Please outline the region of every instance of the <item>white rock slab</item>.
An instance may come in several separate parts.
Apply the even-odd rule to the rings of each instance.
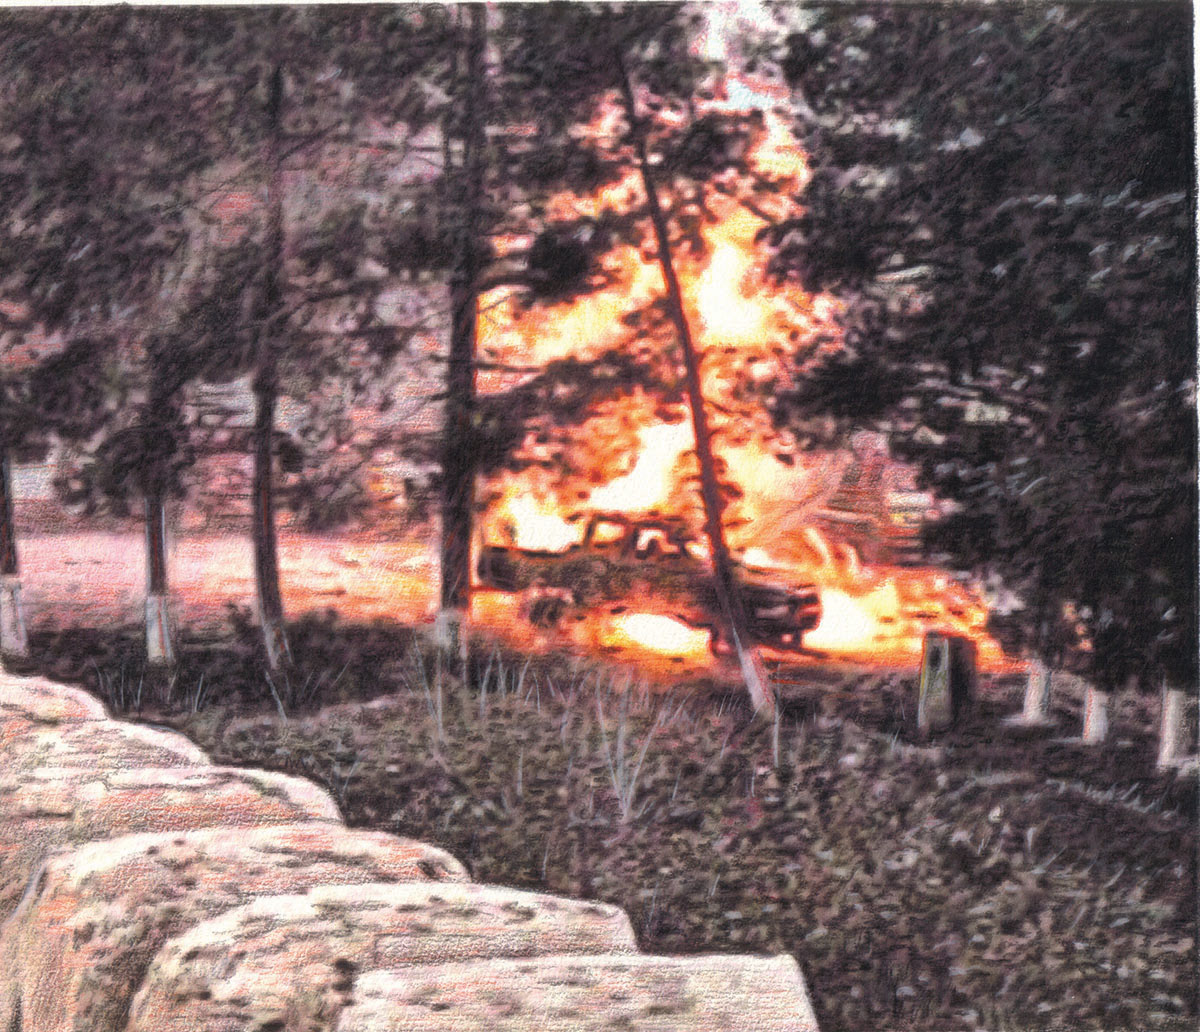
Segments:
[[[554,954],[635,953],[636,940],[626,914],[616,907],[505,888],[472,884],[410,884],[317,888],[304,895],[265,897],[196,927],[166,944],[158,953],[133,1006],[128,1032],[235,1032],[260,1027],[301,1028],[314,1032],[333,1028],[339,1011],[354,998],[354,981],[363,973],[393,972],[418,965],[498,957],[527,957]]]
[[[383,882],[467,880],[467,872],[455,858],[434,846],[381,833],[353,830],[322,821],[260,828],[208,828],[190,832],[137,834],[88,844],[50,857],[30,894],[0,931],[0,1028],[11,1028],[14,1014],[20,1012],[23,1032],[116,1032],[124,1028],[129,1006],[156,951],[165,941],[259,896],[301,892],[317,886],[338,885],[350,895],[362,891],[356,886]]]
[[[186,831],[219,825],[249,827],[313,820],[339,822],[339,811],[328,794],[306,780],[268,772],[209,766],[203,767],[157,768],[107,772],[75,768],[43,768],[21,771],[0,770],[0,920],[6,918],[26,889],[31,875],[53,848],[134,833],[153,831]]]
[[[0,674],[0,719],[12,716],[21,716],[36,721],[55,722],[71,720],[105,720],[109,717],[101,702],[82,689],[57,683],[41,677],[31,678]]]
[[[77,767],[107,771],[153,767],[203,766],[211,762],[202,749],[180,734],[130,723],[114,721],[72,722],[57,726],[27,723],[24,734],[13,734],[3,742],[3,766],[9,772],[38,768],[65,768]]]
[[[703,956],[699,957],[601,956],[593,957],[557,957],[521,961],[493,960],[365,975],[354,983],[355,1004],[342,1010],[335,1032],[587,1032],[618,1029],[636,1032],[816,1032],[817,1026],[800,970],[792,957]]]

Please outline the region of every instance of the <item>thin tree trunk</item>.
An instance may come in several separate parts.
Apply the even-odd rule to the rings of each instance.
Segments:
[[[715,463],[699,371],[699,364],[672,258],[667,220],[661,207],[652,174],[630,79],[619,52],[616,57],[619,66],[624,104],[657,244],[659,260],[667,293],[668,309],[683,354],[686,387],[700,469],[701,491],[705,515],[705,527],[710,546],[718,602],[726,621],[748,693],[757,712],[769,716],[773,713],[776,702],[762,663],[751,643],[745,611],[724,534],[723,519],[724,505]]]
[[[169,382],[172,372],[167,354],[159,347],[151,346],[148,364],[149,400],[146,426],[148,459],[143,486],[147,586],[145,606],[146,653],[148,662],[155,666],[172,666],[175,658],[168,613],[168,575],[166,521],[166,488],[169,481],[169,464],[174,450],[177,427],[174,393]]]
[[[269,669],[276,670],[290,662],[290,650],[286,634],[279,574],[274,496],[273,455],[274,422],[277,387],[274,378],[274,363],[263,363],[259,368],[254,387],[256,407],[253,435],[254,451],[252,492],[254,557],[258,612]]]
[[[1047,592],[1040,587],[1043,581],[1044,570],[1039,568],[1033,592],[1033,611],[1037,616],[1035,640],[1029,645],[1030,660],[1025,687],[1022,712],[1006,721],[1011,725],[1033,728],[1046,726],[1054,723],[1050,713],[1053,649]]]
[[[12,501],[11,457],[6,446],[0,449],[0,654],[6,657],[21,658],[28,656],[28,643],[21,596],[21,589]]]
[[[475,387],[475,355],[477,339],[477,304],[480,216],[483,188],[481,96],[486,9],[479,3],[471,7],[465,67],[460,81],[464,84],[462,119],[463,160],[454,184],[458,202],[455,262],[450,281],[451,327],[443,434],[440,562],[441,580],[438,632],[439,646],[449,652],[461,652],[466,663],[466,636],[464,625],[469,614],[471,595],[471,551],[475,499],[476,449],[474,445]]]
[[[146,615],[146,645],[148,662],[153,665],[165,666],[174,665],[175,657],[168,616],[168,594],[165,516],[166,505],[163,491],[159,488],[148,491],[145,501],[147,592],[145,609]]]
[[[275,416],[278,388],[278,358],[275,340],[281,302],[280,280],[283,257],[284,216],[283,211],[283,177],[279,143],[282,97],[282,68],[277,66],[272,74],[268,107],[268,130],[266,152],[268,176],[268,225],[264,261],[265,286],[259,333],[257,367],[253,384],[255,415],[253,434],[253,479],[252,490],[254,559],[259,617],[268,666],[275,671],[290,662],[290,650],[286,635],[278,564],[273,471]]]

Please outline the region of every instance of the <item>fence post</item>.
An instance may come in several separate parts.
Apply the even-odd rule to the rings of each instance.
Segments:
[[[1161,695],[1162,709],[1161,714],[1159,747],[1157,765],[1160,769],[1176,766],[1186,753],[1185,734],[1185,718],[1186,694],[1182,690],[1169,688],[1164,680]]]
[[[1085,699],[1082,741],[1086,744],[1098,744],[1104,741],[1108,735],[1110,694],[1088,684]]]
[[[920,683],[918,692],[917,727],[922,734],[944,730],[963,719],[971,707],[975,693],[976,671],[976,649],[973,641],[961,636],[930,632],[924,638]]]
[[[1015,722],[1023,726],[1034,727],[1044,726],[1050,724],[1051,675],[1048,665],[1039,657],[1035,657],[1030,663],[1025,690],[1023,710]]]

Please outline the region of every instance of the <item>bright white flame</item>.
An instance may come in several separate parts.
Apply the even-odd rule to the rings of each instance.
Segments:
[[[860,648],[873,639],[877,626],[872,607],[866,598],[856,598],[838,589],[822,588],[821,593],[822,617],[817,627],[804,636],[805,645],[812,648],[839,651],[849,648]]]
[[[589,501],[589,508],[598,511],[643,512],[666,507],[675,486],[674,479],[668,475],[675,467],[684,451],[693,445],[693,430],[688,422],[674,424],[656,424],[639,429],[638,434],[640,445],[637,461],[629,473],[615,479],[593,491]]]
[[[539,551],[556,552],[563,551],[580,541],[581,533],[578,527],[567,522],[531,495],[514,495],[507,498],[506,507],[499,520],[499,524],[511,527],[512,543],[518,548]]]
[[[611,646],[626,646],[633,644],[665,654],[683,656],[692,655],[707,650],[709,642],[709,632],[689,626],[671,617],[646,613],[633,613],[620,615],[613,623],[611,634],[605,636],[605,644]]]
[[[754,264],[747,259],[747,254],[727,240],[719,240],[714,248],[708,265],[699,278],[695,295],[695,303],[709,338],[723,344],[744,343],[761,333],[767,309],[761,300],[749,297]]]
[[[743,552],[742,561],[748,567],[759,569],[771,569],[780,570],[787,569],[788,565],[776,559],[765,550],[757,546],[751,546]]]

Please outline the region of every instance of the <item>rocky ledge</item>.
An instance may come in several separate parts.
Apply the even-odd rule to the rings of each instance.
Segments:
[[[87,692],[43,679],[0,676],[0,1029],[10,1032],[381,1032],[413,1030],[580,1032],[618,1027],[636,1032],[744,1030],[814,1032],[817,1028],[800,971],[792,957],[701,956],[674,958],[640,955],[627,916],[617,908],[472,882],[463,864],[437,847],[396,836],[346,828],[328,793],[302,779],[212,765],[202,751],[179,735],[113,720]]]

